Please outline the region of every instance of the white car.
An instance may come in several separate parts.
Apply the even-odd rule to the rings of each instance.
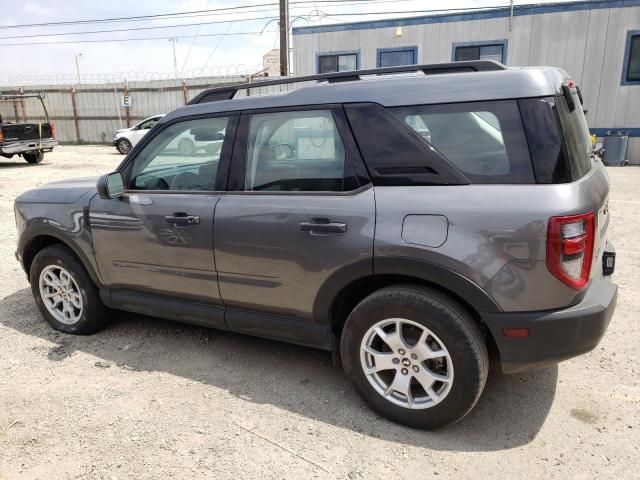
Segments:
[[[224,136],[223,132],[220,132],[221,139],[214,140],[208,139],[205,141],[199,138],[189,131],[186,131],[170,142],[167,148],[175,148],[182,155],[187,156],[196,155],[200,150],[210,154],[215,154],[221,146]],[[147,118],[130,128],[115,131],[113,142],[119,152],[126,155],[140,140],[164,115],[157,115]]]
[[[113,142],[119,152],[126,155],[130,151],[133,146],[137,144],[140,140],[165,114],[150,116],[132,127],[124,129],[116,130],[114,134]]]

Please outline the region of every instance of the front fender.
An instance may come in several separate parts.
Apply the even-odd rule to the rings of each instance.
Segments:
[[[16,217],[19,231],[19,235],[16,255],[28,275],[31,261],[35,255],[34,248],[38,245],[51,243],[42,240],[49,238],[54,239],[64,244],[72,250],[80,260],[96,285],[102,284],[94,258],[91,235],[88,224],[88,207],[69,205],[47,205],[31,203],[19,205],[16,209]],[[42,214],[41,209],[47,209],[47,217],[37,216]],[[49,216],[52,211],[60,210],[53,215]]]

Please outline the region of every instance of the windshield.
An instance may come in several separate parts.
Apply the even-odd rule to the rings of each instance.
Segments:
[[[590,170],[591,165],[592,143],[588,127],[580,99],[576,92],[572,92],[572,97],[575,104],[575,109],[571,112],[564,96],[558,96],[556,100],[557,111],[561,122],[564,133],[574,179],[580,178]]]

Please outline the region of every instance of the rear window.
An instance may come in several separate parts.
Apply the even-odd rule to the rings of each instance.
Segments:
[[[571,112],[564,96],[560,96],[556,97],[556,105],[564,135],[566,147],[571,165],[572,175],[574,180],[582,177],[590,170],[591,166],[592,143],[590,134],[582,106],[579,97],[575,91],[571,94],[575,107]]]
[[[439,105],[423,105],[394,108],[393,112],[425,141],[434,147],[473,183],[488,184],[517,184],[536,183],[517,101],[504,101],[462,103]]]

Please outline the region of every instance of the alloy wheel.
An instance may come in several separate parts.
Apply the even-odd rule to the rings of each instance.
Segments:
[[[48,312],[59,322],[68,325],[72,325],[78,322],[82,316],[83,308],[83,299],[77,284],[73,277],[67,270],[60,266],[56,265],[51,265],[44,268],[40,275],[39,282],[40,296]]]
[[[395,405],[410,409],[422,409],[429,408],[441,402],[450,392],[454,377],[452,359],[445,345],[431,330],[416,322],[407,319],[391,318],[377,322],[366,332],[361,343],[361,366],[369,382],[376,392]]]

